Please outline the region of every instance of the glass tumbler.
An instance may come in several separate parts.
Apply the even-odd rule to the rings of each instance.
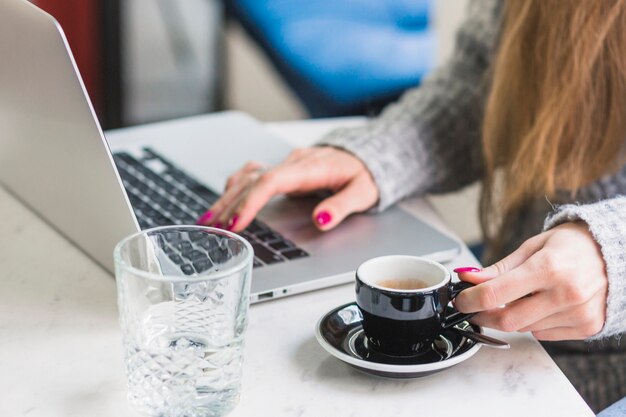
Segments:
[[[132,407],[144,415],[168,417],[223,416],[237,404],[240,392],[244,335],[246,327],[253,256],[253,251],[249,243],[234,233],[200,226],[171,226],[146,230],[126,238],[117,245],[114,252],[120,319],[123,335],[128,383],[128,397]]]

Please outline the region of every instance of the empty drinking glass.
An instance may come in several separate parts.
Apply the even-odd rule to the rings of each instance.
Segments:
[[[120,318],[124,342],[130,404],[144,415],[170,417],[221,416],[233,408],[239,400],[242,365],[243,335],[246,327],[253,254],[250,244],[236,234],[221,230],[196,226],[172,226],[147,230],[126,238],[118,244],[114,251]]]

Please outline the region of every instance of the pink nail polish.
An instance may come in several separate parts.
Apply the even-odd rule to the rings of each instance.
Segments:
[[[203,225],[207,223],[213,216],[213,212],[212,211],[208,211],[202,215],[197,221],[196,224],[201,225]]]
[[[326,211],[321,211],[316,217],[316,221],[319,225],[323,226],[331,222],[332,218],[330,214]]]
[[[474,267],[458,267],[460,268],[455,268],[453,271],[458,274],[458,273],[475,272],[480,272],[481,270],[481,269]]]
[[[239,217],[238,215],[234,215],[229,221],[228,223],[227,230],[230,231],[235,228],[236,225],[239,219]]]
[[[213,227],[218,228],[222,229],[220,228],[222,228],[222,223],[220,222],[218,222],[214,224]]]

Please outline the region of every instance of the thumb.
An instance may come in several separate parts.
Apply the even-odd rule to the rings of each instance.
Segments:
[[[505,263],[506,258],[482,269],[474,268],[458,268],[454,270],[462,281],[469,282],[477,285],[490,280],[500,275],[508,270],[509,264]],[[512,265],[509,269],[513,269]]]
[[[490,280],[499,276],[506,272],[516,268],[526,261],[529,257],[542,248],[547,238],[545,233],[533,237],[524,242],[517,250],[501,260],[483,269],[473,268],[457,268],[454,270],[462,281],[466,281],[475,284],[479,284]]]
[[[338,192],[319,203],[315,208],[312,215],[314,223],[319,229],[324,231],[332,229],[338,225],[348,216],[353,213],[365,211],[370,208],[376,203],[378,196],[376,189],[366,177],[359,175],[352,180]]]

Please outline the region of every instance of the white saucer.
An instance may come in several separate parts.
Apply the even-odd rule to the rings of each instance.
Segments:
[[[405,357],[397,357],[381,354],[368,348],[362,327],[362,315],[355,303],[350,303],[332,310],[323,316],[316,325],[316,337],[319,343],[328,353],[351,366],[368,373],[380,376],[395,378],[418,378],[447,369],[468,359],[480,349],[481,345],[466,338],[451,330],[444,330],[435,341],[431,350],[415,356]],[[460,323],[455,327],[482,333],[481,327],[465,321]]]

